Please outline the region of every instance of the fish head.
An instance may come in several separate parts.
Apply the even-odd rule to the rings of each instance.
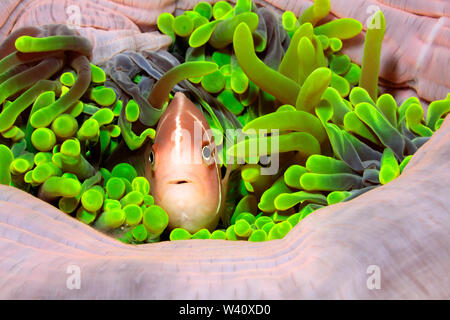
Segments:
[[[213,136],[208,123],[202,112],[182,93],[178,91],[163,114],[158,123],[154,142],[148,151],[148,165],[144,171],[151,184],[151,191],[157,205],[161,206],[167,213],[169,217],[169,228],[181,227],[193,233],[202,228],[213,230],[216,226],[220,217],[223,193],[223,189]]]

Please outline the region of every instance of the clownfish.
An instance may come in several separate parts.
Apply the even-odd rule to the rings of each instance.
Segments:
[[[156,133],[153,144],[149,144],[144,153],[144,175],[150,182],[151,186],[150,191],[154,198],[156,204],[162,207],[167,213],[169,217],[169,229],[180,227],[193,233],[203,228],[213,231],[222,215],[227,190],[227,186],[230,170],[229,165],[223,178],[217,155],[216,147],[210,127],[205,117],[199,108],[181,92],[177,92],[162,115],[156,127]]]

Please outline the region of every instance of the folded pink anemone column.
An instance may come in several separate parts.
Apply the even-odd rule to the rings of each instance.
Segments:
[[[450,185],[450,116],[443,125],[424,146],[420,148],[399,178],[348,202],[330,206],[308,216],[283,239],[261,243],[235,242],[216,240],[193,240],[166,242],[137,246],[125,245],[66,215],[44,202],[12,187],[0,186],[0,298],[111,298],[148,299],[158,298],[173,299],[266,299],[337,298],[390,299],[449,298],[450,253],[448,249],[450,217],[448,192]],[[73,270],[78,270],[79,282],[72,282]],[[379,276],[379,282],[372,283],[371,276],[376,271]]]
[[[382,50],[380,76],[395,87],[409,87],[415,89],[420,97],[428,101],[445,98],[450,86],[450,75],[442,72],[442,67],[447,64],[450,53],[450,42],[448,36],[450,4],[444,0],[427,1],[426,5],[421,0],[413,1],[386,0],[382,1],[368,0],[353,0],[349,6],[349,0],[332,0],[330,20],[333,16],[354,18],[363,23],[365,30],[370,17],[378,8],[383,11],[386,18],[386,32]],[[103,0],[93,3],[87,0],[73,1],[5,0],[0,3],[0,40],[4,39],[11,32],[23,26],[31,25],[36,26],[52,23],[64,23],[73,24],[81,34],[89,38],[94,44],[93,62],[99,64],[107,60],[115,54],[127,50],[155,50],[168,47],[171,39],[156,31],[156,19],[161,12],[173,12],[177,9],[192,9],[198,1],[123,1]],[[297,16],[314,2],[309,0],[292,1],[256,0],[258,4],[283,11],[291,9]],[[361,64],[363,49],[363,35],[344,44],[344,51],[355,61]]]
[[[6,0],[0,2],[0,41],[4,40],[8,34],[24,26],[39,26],[47,24],[69,24],[92,42],[94,46],[92,63],[99,64],[107,60],[115,54],[125,50],[155,50],[167,48],[170,43],[170,38],[156,31],[156,23],[158,15],[163,12],[172,12],[175,8],[175,1],[171,0],[161,1],[113,1],[109,0],[91,1],[62,1],[18,0]]]
[[[419,0],[406,1],[392,0],[356,0],[352,1],[344,0],[332,0],[331,5],[331,13],[338,18],[348,17],[356,19],[362,23],[365,31],[371,16],[379,9],[383,11],[386,22],[386,31],[382,47],[380,77],[389,82],[389,86],[405,88],[410,87],[417,91],[418,96],[428,101],[445,98],[450,88],[450,74],[442,72],[442,66],[447,65],[450,54],[449,24],[450,2],[443,0],[436,0],[424,2]],[[313,1],[291,1],[257,0],[260,4],[270,6],[281,11],[290,10],[298,15],[311,5]],[[364,34],[349,41],[344,42],[343,52],[347,54],[359,65],[362,61]]]

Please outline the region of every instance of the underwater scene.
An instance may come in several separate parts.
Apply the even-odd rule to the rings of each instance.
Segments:
[[[272,1],[237,0],[233,1],[188,1],[171,11],[160,2],[149,4],[155,24],[147,30],[134,28],[132,41],[125,29],[110,35],[106,26],[107,16],[98,18],[99,29],[87,27],[81,32],[73,22],[57,23],[33,17],[9,30],[2,30],[0,50],[0,184],[8,186],[6,190],[18,189],[52,206],[81,228],[85,225],[110,237],[111,241],[137,247],[181,240],[225,240],[224,245],[230,242],[270,242],[287,237],[312,216],[319,215],[325,208],[353,201],[393,182],[402,175],[416,154],[440,129],[450,111],[450,84],[447,65],[442,66],[442,76],[433,78],[439,91],[424,91],[425,86],[434,87],[429,77],[419,83],[394,82],[381,76],[390,68],[402,76],[400,67],[382,65],[383,58],[396,51],[382,52],[395,41],[386,31],[391,12],[372,5],[364,22],[350,17],[332,15],[335,2],[337,10],[350,6],[351,1],[327,0],[301,1],[301,5]],[[86,5],[103,12],[126,9],[105,0]],[[441,40],[439,31],[426,37],[440,39],[446,48],[444,60],[449,60],[449,27]],[[355,61],[351,45],[359,41],[361,60]],[[71,11],[58,2],[51,10],[63,10],[69,16],[77,7]],[[128,42],[120,43],[119,32]],[[442,205],[448,216],[448,202]],[[422,55],[414,63],[419,68]],[[406,5],[402,10],[416,12]],[[408,55],[417,54],[408,48]]]

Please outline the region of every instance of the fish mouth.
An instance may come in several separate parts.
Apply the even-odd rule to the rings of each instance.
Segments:
[[[174,180],[169,180],[168,183],[169,184],[179,185],[184,184],[192,183],[192,181],[188,179],[172,179]]]

